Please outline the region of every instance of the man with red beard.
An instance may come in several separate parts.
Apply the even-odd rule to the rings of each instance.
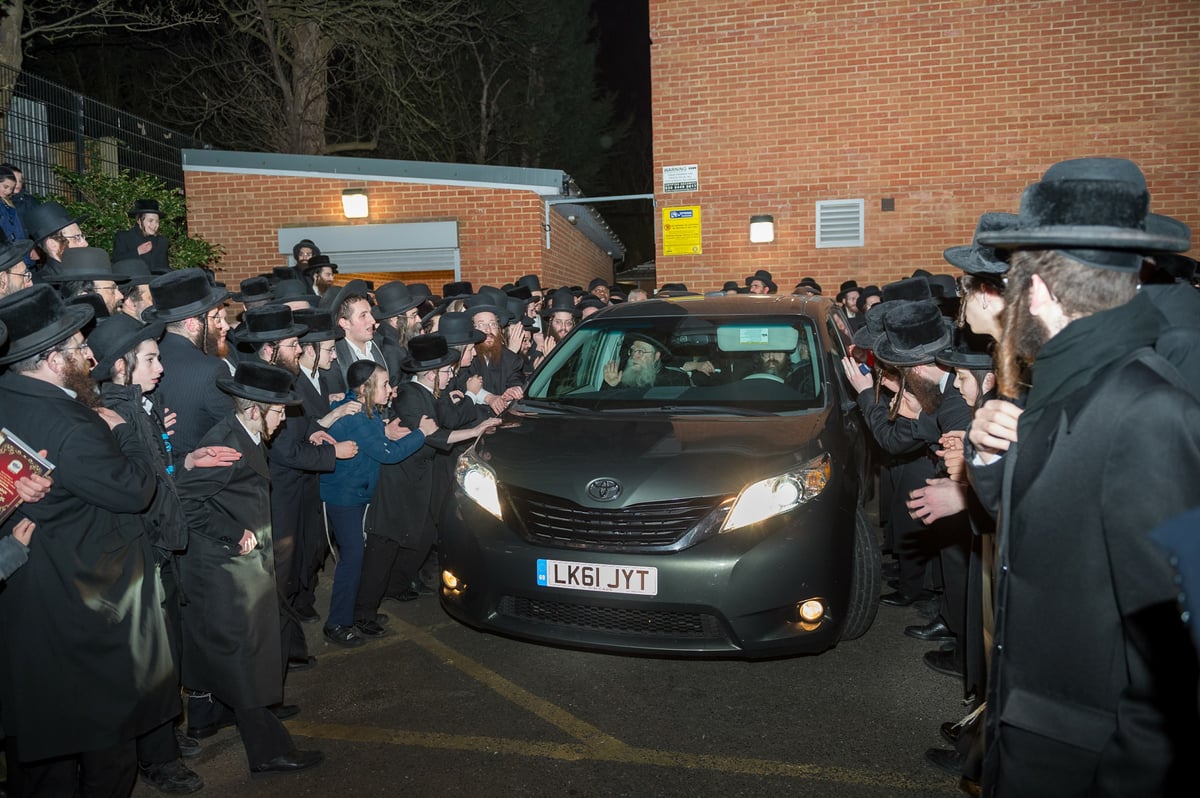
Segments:
[[[474,328],[484,334],[484,340],[476,344],[476,354],[468,370],[469,376],[479,376],[482,380],[482,388],[470,394],[476,404],[487,405],[496,416],[500,415],[513,402],[523,397],[523,358],[506,347],[500,323],[501,316],[506,314],[505,310],[493,305],[476,305],[467,311],[472,320]]]
[[[535,366],[540,365],[541,361],[574,329],[581,315],[569,290],[564,288],[552,293],[550,304],[543,312],[548,321],[543,326],[543,331],[533,335],[533,345],[536,351],[533,356]]]
[[[165,370],[154,400],[177,414],[172,444],[176,457],[181,461],[196,448],[200,440],[214,425],[228,414],[231,405],[229,397],[217,387],[217,378],[229,377],[229,369],[223,358],[226,353],[226,334],[229,329],[222,307],[229,294],[225,289],[212,285],[202,269],[193,268],[174,271],[156,278],[149,284],[153,305],[142,314],[147,321],[160,321],[166,323],[166,332],[160,344],[160,354]]]

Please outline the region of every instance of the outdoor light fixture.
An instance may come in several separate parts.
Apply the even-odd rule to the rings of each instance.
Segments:
[[[769,215],[752,215],[750,221],[750,243],[769,243],[774,241],[774,223],[773,216]]]
[[[343,208],[345,217],[350,219],[361,218],[367,218],[369,213],[367,192],[365,188],[353,188],[343,190],[342,195]]]

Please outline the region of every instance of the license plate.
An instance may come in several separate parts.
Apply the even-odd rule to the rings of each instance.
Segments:
[[[537,561],[537,584],[543,587],[560,588],[652,596],[657,595],[657,568],[645,566],[623,566],[607,564],[594,564],[542,559]]]

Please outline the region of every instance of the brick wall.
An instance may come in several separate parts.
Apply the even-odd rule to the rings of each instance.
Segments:
[[[916,267],[952,273],[940,254],[945,247],[969,243],[978,215],[989,210],[1016,211],[1021,189],[1057,160],[1086,156],[1128,157],[1140,164],[1149,182],[1154,210],[1183,219],[1200,235],[1200,7],[1196,0],[952,2],[879,2],[800,3],[783,0],[650,0],[655,180],[659,206],[700,204],[703,212],[703,255],[657,257],[657,279],[707,291],[766,267],[785,292],[803,276],[813,276],[827,290],[848,277],[877,284],[908,275]],[[816,250],[813,207],[819,199],[865,199],[866,247]],[[662,194],[662,166],[699,164],[699,192]],[[777,237],[773,244],[748,244],[749,217],[754,214],[773,214]],[[895,212],[881,212],[883,198],[894,198]],[[659,253],[662,221],[656,219]]]
[[[611,260],[557,213],[552,213],[552,250],[545,250],[544,205],[537,195],[529,191],[387,182],[367,183],[371,218],[361,222],[375,224],[456,220],[458,225],[462,279],[480,285],[499,286],[529,272],[542,275],[544,284],[559,284],[568,279],[585,282],[598,275],[611,278]],[[364,185],[336,179],[189,171],[185,173],[189,231],[225,248],[225,255],[215,271],[233,290],[242,279],[286,263],[287,257],[278,252],[276,229],[281,227],[355,224],[342,215],[341,190]],[[435,293],[454,278],[451,272],[428,272],[400,275],[378,273],[354,275],[381,282],[399,278],[414,282],[427,282]]]

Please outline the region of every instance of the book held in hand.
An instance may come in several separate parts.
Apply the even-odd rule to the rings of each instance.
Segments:
[[[36,475],[47,476],[54,470],[54,465],[42,457],[32,448],[6,428],[0,428],[0,523],[4,522],[8,517],[23,501],[16,491],[16,482],[22,478]]]

